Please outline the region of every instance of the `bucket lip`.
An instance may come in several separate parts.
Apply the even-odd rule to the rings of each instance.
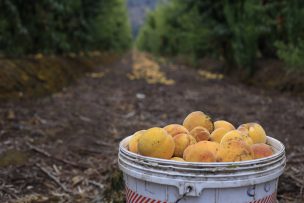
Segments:
[[[252,160],[245,161],[229,162],[182,162],[171,160],[157,158],[149,157],[134,153],[130,151],[124,146],[126,141],[132,136],[128,136],[121,141],[119,145],[119,153],[123,153],[136,159],[140,161],[143,161],[152,162],[156,164],[167,164],[184,166],[207,167],[226,167],[228,168],[236,166],[245,166],[258,164],[262,163],[267,162],[270,160],[273,160],[278,158],[285,154],[285,147],[282,142],[272,137],[268,136],[267,137],[267,142],[273,142],[277,145],[279,145],[279,148],[277,152],[271,156],[263,158]]]

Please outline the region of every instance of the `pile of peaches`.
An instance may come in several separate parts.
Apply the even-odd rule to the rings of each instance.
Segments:
[[[237,129],[230,123],[224,120],[220,120],[212,122],[211,118],[201,111],[196,111],[189,114],[184,120],[182,125],[176,124],[171,124],[162,128],[158,127],[154,127],[146,130],[139,131],[133,134],[129,140],[128,147],[129,151],[145,156],[164,159],[169,159],[177,161],[196,162],[231,162],[251,160],[271,156],[273,153],[272,147],[266,144],[266,134],[262,126],[257,123],[248,123],[240,125]]]

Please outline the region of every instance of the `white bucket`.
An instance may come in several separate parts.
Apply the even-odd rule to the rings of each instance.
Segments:
[[[126,190],[127,203],[160,203],[164,202],[171,203],[177,202],[182,203],[270,203],[277,203],[276,194],[279,176],[283,173],[286,162],[285,151],[284,145],[276,139],[269,137],[267,139],[267,143],[272,146],[275,153],[272,156],[256,160],[237,162],[213,163],[204,163],[182,162],[146,157],[128,151],[127,144],[130,137],[126,137],[120,144],[119,149],[119,168],[123,171]]]

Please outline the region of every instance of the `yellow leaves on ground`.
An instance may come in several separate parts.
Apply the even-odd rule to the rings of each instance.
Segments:
[[[224,78],[223,74],[212,73],[212,72],[204,70],[199,70],[198,73],[201,77],[212,80],[220,80]]]
[[[149,84],[156,84],[171,85],[175,83],[175,81],[166,77],[165,73],[160,70],[160,67],[158,63],[149,58],[146,54],[134,51],[133,54],[132,58],[133,58],[132,72],[127,75],[127,76],[130,80],[134,80],[143,79]]]
[[[36,59],[41,59],[45,56],[41,53],[38,53],[33,57]]]
[[[95,72],[87,73],[87,77],[94,78],[92,79],[97,79],[105,77],[105,75],[109,73],[109,69],[105,69],[104,71]]]
[[[89,73],[88,76],[92,78],[101,78],[105,76],[105,73],[103,72],[92,72],[94,73]]]

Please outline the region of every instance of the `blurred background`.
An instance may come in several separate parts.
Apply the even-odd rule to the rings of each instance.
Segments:
[[[184,117],[191,112],[198,110],[208,113],[213,120],[226,119],[236,126],[248,122],[260,122],[269,134],[286,144],[288,160],[286,170],[280,181],[278,195],[280,202],[304,202],[303,190],[304,186],[304,122],[304,23],[304,1],[298,0],[221,0],[217,1],[205,0],[45,0],[38,1],[0,0],[0,201],[6,202],[125,202],[122,175],[117,166],[118,143],[125,137],[139,130],[171,123],[181,123]]]

